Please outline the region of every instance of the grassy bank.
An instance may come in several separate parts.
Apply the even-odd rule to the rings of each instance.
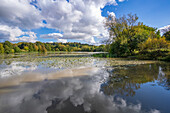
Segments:
[[[131,59],[144,60],[157,60],[170,62],[170,49],[159,49],[155,50],[148,50],[139,52],[134,54],[135,55],[127,56],[120,56],[118,57]],[[107,53],[103,53],[99,54],[94,54],[93,57],[108,58],[117,58],[117,56],[113,54]]]

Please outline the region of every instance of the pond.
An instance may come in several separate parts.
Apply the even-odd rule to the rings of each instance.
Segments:
[[[142,61],[114,58],[97,58],[91,57],[91,53],[80,53],[62,54],[64,53],[38,54],[29,53],[25,54],[21,54],[0,56],[0,113],[170,113],[170,63],[154,61]]]

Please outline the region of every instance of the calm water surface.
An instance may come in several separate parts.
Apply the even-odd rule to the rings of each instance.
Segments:
[[[138,61],[131,61],[123,59],[108,59],[94,58],[87,55],[73,53],[77,55],[68,55],[49,54],[45,55],[31,54],[24,54],[4,56],[0,56],[0,113],[170,113],[170,63],[160,62]]]

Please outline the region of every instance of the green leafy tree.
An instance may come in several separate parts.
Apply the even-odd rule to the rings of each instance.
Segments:
[[[106,18],[106,22],[105,24],[107,28],[109,31],[110,37],[110,41],[111,39],[112,43],[116,43],[114,42],[117,41],[116,44],[112,44],[112,46],[116,49],[120,49],[118,48],[120,47],[117,45],[123,46],[128,44],[128,47],[127,45],[130,54],[132,54],[133,48],[132,44],[131,43],[133,42],[133,38],[135,34],[134,33],[134,29],[135,27],[133,26],[137,25],[137,23],[138,17],[135,15],[128,14],[126,17],[125,15],[119,18],[111,17],[113,16],[108,16],[107,20]],[[117,53],[118,55],[120,54],[118,53]],[[123,40],[123,44],[122,42]],[[114,47],[118,47],[116,48]]]
[[[127,45],[131,47],[133,51],[136,50],[140,49],[138,48],[140,43],[141,43],[147,40],[149,36],[150,37],[155,37],[159,38],[160,36],[160,32],[159,31],[155,33],[156,29],[143,25],[138,24],[138,26],[135,26],[134,31],[134,35],[132,39],[132,42],[131,43],[127,43],[129,44]]]
[[[14,52],[18,53],[21,52],[21,49],[17,46],[14,47]]]
[[[29,52],[35,51],[34,50],[34,44],[33,43],[29,43],[28,48],[29,48]]]
[[[55,50],[56,51],[60,51],[57,47]]]
[[[11,53],[14,53],[16,51],[13,49],[11,49]]]
[[[115,54],[115,56],[127,56],[132,55],[136,52],[133,52],[139,49],[139,44],[146,41],[149,38],[147,37],[158,38],[160,37],[160,33],[158,30],[156,33],[156,29],[145,25],[143,25],[143,23],[138,22],[138,18],[136,15],[128,14],[126,17],[125,15],[119,18],[117,18],[110,16],[106,19],[106,27],[109,31],[110,37],[109,41],[107,41],[107,42],[109,46],[106,47],[110,50],[108,50],[111,54]]]
[[[9,48],[6,44],[4,47],[4,52],[8,54],[12,53],[13,52],[11,48]]]
[[[71,48],[74,50],[72,51],[77,51],[79,49],[76,47]]]
[[[67,49],[65,45],[61,45],[61,44],[58,46],[60,51],[66,51]]]
[[[28,46],[24,46],[24,50],[27,51],[29,51],[29,47]]]
[[[44,44],[42,42],[38,41],[36,43],[37,46]]]
[[[46,43],[45,46],[45,48],[48,50],[46,51],[51,51],[51,45]]]
[[[5,41],[3,45],[5,48],[5,45],[9,47],[11,50],[13,47],[12,43],[8,42],[10,41]]]
[[[38,45],[38,51],[40,52],[44,51],[42,49],[42,46],[40,45]]]
[[[162,35],[166,38],[166,40],[170,41],[170,31],[167,32]]]
[[[0,43],[0,54],[4,53],[4,49],[3,44]]]
[[[43,44],[41,52],[46,53],[47,51],[47,50]]]
[[[6,41],[4,43],[0,43],[0,53],[4,53],[2,52],[8,53],[21,52],[21,51],[25,52],[26,50],[26,52],[30,51],[28,52],[37,51],[41,52],[54,51],[70,51],[68,52],[77,51],[85,51],[89,52],[96,51],[104,51],[104,45],[98,46],[91,45],[87,44],[83,44],[75,42],[74,43],[70,42],[66,43],[60,43],[62,42],[58,43],[57,42],[53,43],[47,43],[37,42],[35,43],[21,42],[14,44],[10,43],[12,42]]]
[[[86,45],[84,46],[82,46],[82,51],[90,51],[90,47]]]

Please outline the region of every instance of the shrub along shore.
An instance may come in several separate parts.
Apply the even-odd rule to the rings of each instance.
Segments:
[[[143,51],[142,52],[132,55],[134,56],[123,56],[119,57],[112,55],[114,54],[107,53],[103,53],[93,54],[93,57],[108,58],[125,58],[131,60],[157,60],[170,62],[170,49],[166,50],[160,49],[161,50]]]

